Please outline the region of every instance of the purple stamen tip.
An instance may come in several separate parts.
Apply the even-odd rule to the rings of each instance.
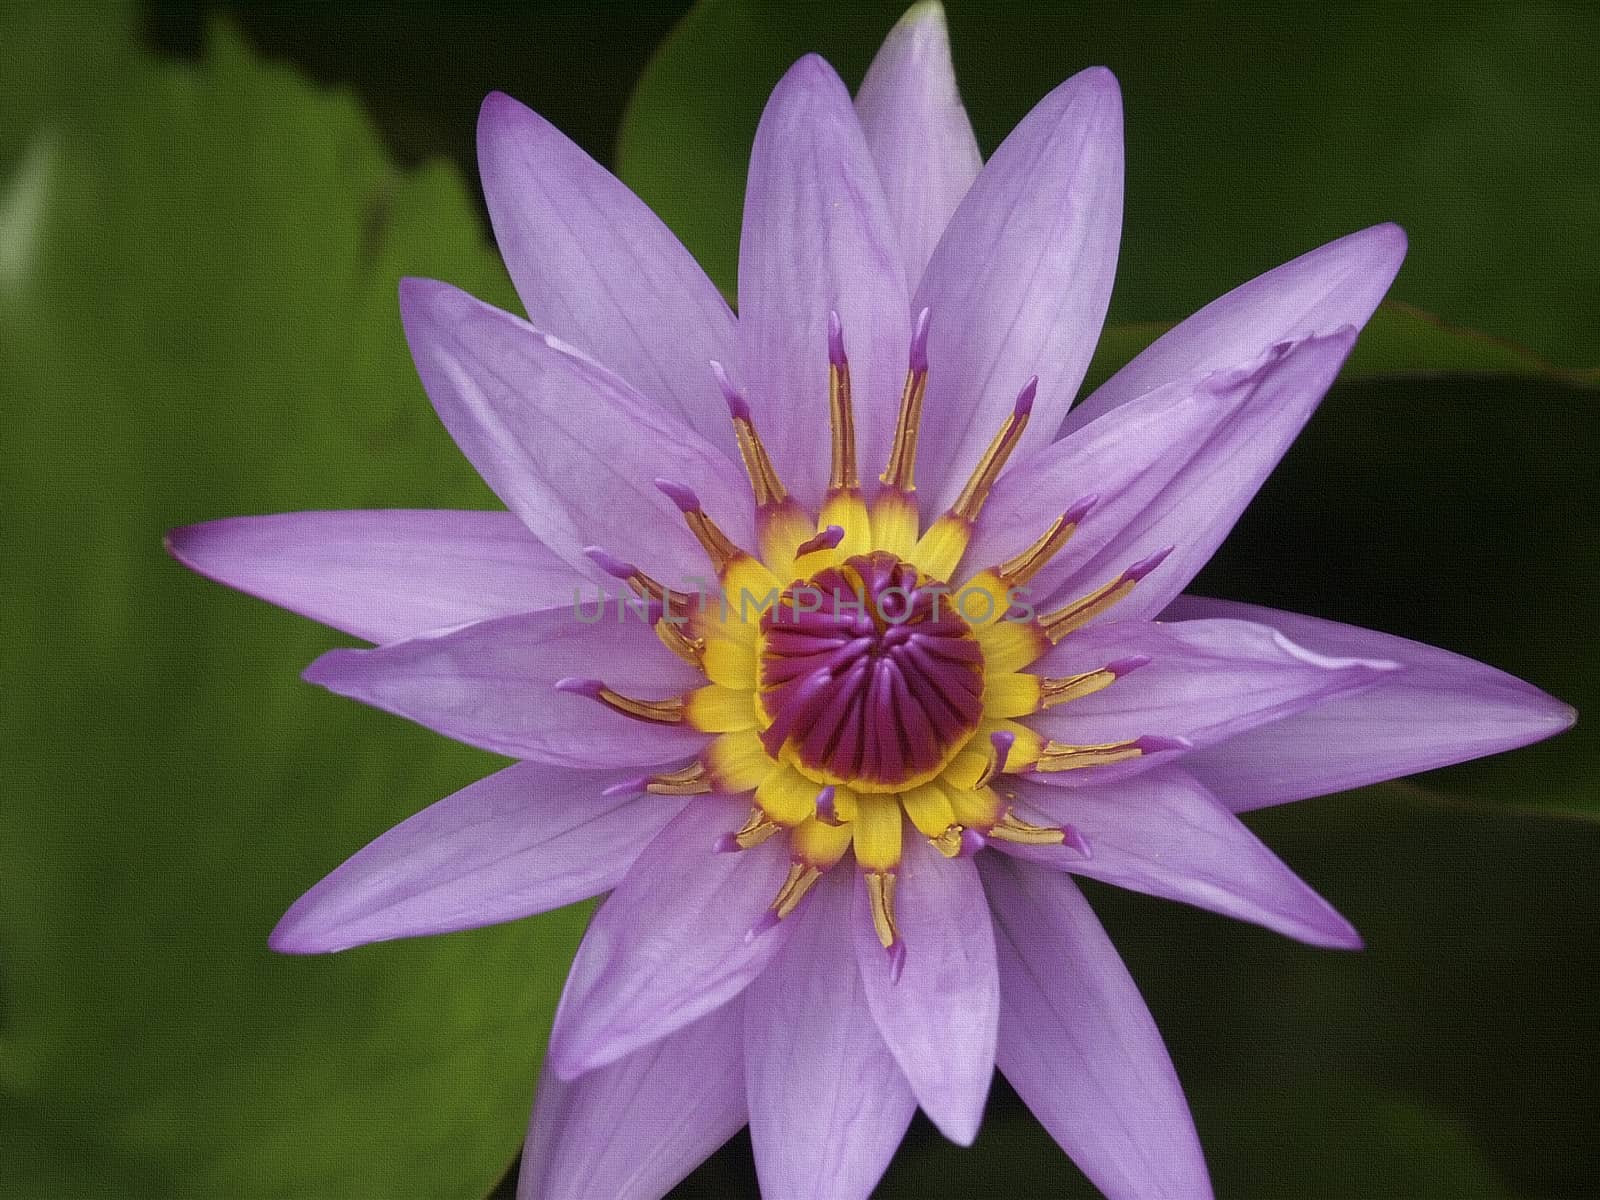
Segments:
[[[650,777],[644,776],[638,777],[618,782],[603,789],[601,795],[605,797],[613,797],[646,792]]]
[[[906,948],[904,940],[897,937],[886,949],[889,962],[889,968],[890,980],[892,984],[898,983],[903,973],[906,959]]]
[[[1148,664],[1152,661],[1149,655],[1132,655],[1109,663],[1104,669],[1112,674],[1118,679]]]
[[[1075,525],[1079,523],[1098,505],[1101,497],[1097,494],[1090,494],[1080,499],[1067,509],[1063,516],[1064,523]]]
[[[714,841],[712,849],[716,853],[732,853],[737,852],[741,849],[735,834],[729,832],[721,835]]]
[[[844,531],[842,527],[837,525],[830,525],[800,545],[795,552],[797,557],[820,550],[836,548],[842,541],[844,537]]]
[[[1124,578],[1136,582],[1142,580],[1156,569],[1172,552],[1175,547],[1169,546],[1152,554],[1129,567],[1124,573]]]
[[[583,553],[604,572],[613,577],[626,580],[637,572],[637,568],[598,546],[585,547]]]
[[[701,504],[695,492],[686,485],[663,478],[657,478],[653,483],[662,492],[685,514],[701,511]]]
[[[661,622],[666,615],[666,605],[661,598],[652,596],[645,601],[645,623],[652,627]]]
[[[990,736],[990,741],[995,753],[995,763],[993,773],[998,775],[1004,772],[1007,760],[1015,741],[1015,736],[1012,732],[1003,729],[994,731]]]
[[[971,827],[963,828],[960,840],[959,857],[971,857],[988,845],[988,839],[983,833]]]
[[[830,311],[828,318],[828,353],[830,364],[835,367],[840,368],[844,367],[847,361],[844,346],[841,320],[837,311]]]
[[[823,788],[816,797],[815,808],[817,818],[827,824],[832,825],[838,825],[835,807],[836,788],[830,784]]]
[[[910,346],[909,369],[912,373],[923,374],[928,370],[927,349],[931,316],[931,309],[924,307],[916,318]]]
[[[1017,397],[1014,408],[1014,415],[1021,417],[1031,414],[1037,392],[1039,381],[1037,376],[1031,376],[1023,386]]]
[[[1072,825],[1068,824],[1061,827],[1061,831],[1064,836],[1064,844],[1087,859],[1094,857],[1092,846],[1086,837]]]
[[[1193,743],[1182,737],[1154,735],[1147,735],[1135,739],[1132,744],[1144,755],[1170,751],[1187,750],[1193,748]]]
[[[710,360],[710,367],[716,382],[729,408],[731,416],[735,419],[750,420],[751,414],[748,404],[731,382],[722,364],[715,360]]]
[[[566,677],[557,681],[554,686],[557,691],[582,695],[594,699],[598,699],[604,687],[603,682],[597,679],[577,677]]]
[[[746,935],[746,941],[751,942],[778,925],[780,918],[775,910],[768,909],[763,915],[750,929]]]

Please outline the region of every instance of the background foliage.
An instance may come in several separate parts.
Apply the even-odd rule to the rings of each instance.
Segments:
[[[483,1197],[514,1156],[554,998],[584,913],[311,960],[268,955],[264,933],[295,895],[372,835],[494,765],[486,758],[299,684],[296,671],[335,636],[185,574],[160,552],[163,529],[212,516],[296,508],[489,502],[430,414],[400,339],[393,287],[400,274],[435,275],[512,305],[477,202],[470,155],[477,100],[492,86],[517,94],[622,170],[726,286],[731,281],[744,158],[765,91],[794,56],[821,49],[854,83],[900,6],[712,2],[673,27],[682,5],[254,6],[8,6],[0,10],[0,526],[0,720],[9,775],[0,835],[0,1194],[33,1197]],[[1199,302],[1297,252],[1377,219],[1405,224],[1413,249],[1393,295],[1334,394],[1202,580],[1203,590],[1370,624],[1483,657],[1591,710],[1599,699],[1591,616],[1600,605],[1591,479],[1600,444],[1594,380],[1600,112],[1586,50],[1600,42],[1600,16],[1582,6],[1280,8],[949,3],[958,72],[986,150],[1055,82],[1084,64],[1107,62],[1123,80],[1129,142],[1127,233],[1101,374]],[[1370,950],[1342,957],[1103,887],[1091,893],[1157,1013],[1191,1097],[1222,1196],[1562,1197],[1595,1192],[1595,1053],[1597,736],[1583,725],[1560,740],[1487,763],[1258,815],[1254,825],[1364,930]],[[881,1190],[886,1195],[1089,1193],[1075,1171],[999,1083],[976,1151],[953,1151],[919,1120]],[[747,1148],[739,1139],[682,1186],[682,1196],[754,1195]]]

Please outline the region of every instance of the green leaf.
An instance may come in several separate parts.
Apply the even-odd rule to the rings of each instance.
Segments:
[[[1370,0],[1299,14],[1291,37],[1280,4],[1239,4],[1204,19],[1172,10],[949,1],[948,15],[958,77],[981,143],[989,151],[1042,95],[1080,67],[1103,62],[1119,74],[1126,108],[1128,178],[1124,241],[1111,320],[1173,322],[1230,287],[1327,240],[1380,220],[1396,220],[1409,230],[1412,251],[1392,294],[1399,301],[1511,339],[1565,368],[1595,368],[1593,263],[1600,248],[1600,161],[1589,151],[1599,113],[1587,49],[1600,40],[1600,9],[1490,6],[1455,12],[1443,30],[1429,11]],[[820,51],[853,86],[904,5],[898,2],[783,4],[760,0],[702,0],[667,40],[636,89],[619,141],[619,172],[680,234],[725,289],[732,290],[746,157],[766,94],[786,67],[806,51]],[[1453,343],[1433,368],[1485,369],[1485,347]],[[1384,369],[1376,344],[1358,355],[1354,369]]]
[[[296,675],[335,635],[186,573],[161,551],[164,529],[229,514],[323,507],[493,504],[430,413],[401,338],[394,291],[401,272],[440,275],[502,304],[512,296],[461,180],[451,169],[396,170],[356,102],[257,61],[224,31],[198,67],[159,63],[109,38],[78,42],[28,5],[0,19],[8,64],[49,62],[45,101],[0,114],[0,404],[0,536],[8,555],[0,590],[7,798],[0,812],[0,1194],[44,1199],[107,1194],[169,1198],[483,1196],[515,1154],[557,992],[584,919],[581,909],[488,930],[306,959],[271,955],[264,938],[287,904],[350,853],[404,816],[492,769],[490,759],[302,684]]]

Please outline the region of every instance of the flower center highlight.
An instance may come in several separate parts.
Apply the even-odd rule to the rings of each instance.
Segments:
[[[984,656],[973,630],[951,602],[949,589],[889,552],[877,551],[852,557],[790,586],[761,619],[760,702],[772,721],[760,737],[771,757],[788,761],[805,776],[823,784],[847,784],[863,791],[899,791],[934,779],[975,734],[983,714]]]

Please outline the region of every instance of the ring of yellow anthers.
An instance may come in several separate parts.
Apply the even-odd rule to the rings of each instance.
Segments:
[[[815,519],[784,489],[747,408],[716,364],[756,503],[759,556],[734,544],[710,519],[690,490],[666,480],[657,483],[678,505],[721,582],[720,598],[676,593],[629,565],[613,567],[637,594],[662,603],[655,631],[669,649],[704,672],[708,684],[677,698],[639,701],[596,683],[591,694],[616,710],[643,721],[686,724],[714,736],[705,752],[688,766],[636,782],[643,791],[676,796],[714,792],[750,796],[750,818],[717,848],[738,851],[786,834],[793,865],[767,916],[774,921],[791,913],[817,881],[851,851],[868,887],[877,937],[892,952],[898,945],[893,893],[906,825],[948,857],[971,852],[991,839],[1087,847],[1071,829],[1030,825],[1011,814],[1008,793],[996,783],[1003,774],[1062,771],[1123,761],[1162,747],[1152,739],[1094,745],[1068,745],[1043,738],[1016,719],[1097,692],[1145,660],[1128,660],[1074,676],[1047,679],[1026,670],[1053,644],[1118,602],[1165,554],[1147,558],[1075,602],[1041,615],[1017,607],[1022,588],[1067,542],[1095,499],[1081,501],[1052,522],[1035,543],[1008,561],[976,572],[956,589],[963,636],[978,647],[972,678],[978,707],[957,737],[944,739],[935,768],[896,782],[847,776],[805,761],[798,746],[807,730],[797,727],[773,743],[771,648],[774,612],[804,582],[850,574],[866,562],[909,564],[922,584],[950,580],[961,565],[978,514],[1028,421],[1037,380],[1030,380],[955,503],[925,530],[920,528],[913,473],[926,376],[927,312],[919,318],[888,465],[869,504],[857,478],[849,370],[835,316],[830,323],[830,412],[832,467],[824,505]]]

